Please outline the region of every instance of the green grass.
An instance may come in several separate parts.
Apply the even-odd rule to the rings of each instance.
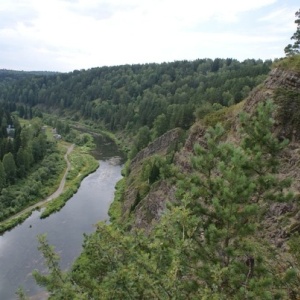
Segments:
[[[116,223],[117,223],[121,220],[122,214],[122,205],[123,197],[126,185],[126,179],[124,178],[122,178],[116,185],[115,189],[114,200],[110,206],[108,213],[110,217],[110,221]]]
[[[296,72],[300,72],[300,54],[298,54],[290,57],[286,57],[286,58],[280,60],[273,63],[272,68],[279,68]]]
[[[245,102],[246,101],[242,101],[237,104],[227,107],[225,107],[219,110],[212,112],[208,114],[203,118],[203,122],[205,126],[210,126],[214,127],[215,126],[219,123],[221,123],[223,127],[227,130],[229,130],[236,117],[241,111]]]
[[[24,213],[14,218],[12,218],[4,222],[0,223],[0,234],[4,233],[5,231],[9,230],[22,223],[32,214],[33,210],[31,210],[29,211]]]

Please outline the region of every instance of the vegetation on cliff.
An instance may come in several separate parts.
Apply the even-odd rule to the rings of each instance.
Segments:
[[[117,186],[116,199],[110,210],[112,224],[98,223],[95,233],[85,237],[82,252],[69,271],[59,269],[59,258],[44,236],[39,236],[40,248],[49,270],[47,275],[34,271],[36,282],[48,289],[51,299],[294,299],[300,298],[300,266],[299,245],[300,241],[299,184],[293,182],[289,176],[299,179],[299,112],[299,55],[294,51],[293,55],[274,64],[273,78],[249,94],[251,88],[262,82],[268,62],[248,60],[242,63],[230,59],[200,60],[192,62],[176,62],[169,64],[156,64],[98,68],[45,78],[33,77],[7,86],[1,96],[13,102],[16,96],[19,100],[16,110],[30,106],[34,115],[41,108],[52,109],[55,104],[58,113],[71,114],[74,121],[85,119],[109,130],[126,132],[130,138],[135,134],[129,160],[124,171],[125,177]],[[186,130],[197,118],[201,121],[195,125],[181,150],[162,147],[165,151],[152,151],[153,145],[148,143],[176,126]],[[151,193],[156,194],[165,199],[173,198],[163,206],[154,207],[156,203],[148,201]],[[147,225],[138,219],[143,208]],[[62,125],[62,130],[68,130],[67,124]],[[293,171],[286,170],[293,165]]]
[[[0,76],[0,100],[12,111],[17,111],[20,117],[27,118],[34,116],[43,117],[42,111],[54,112],[58,116],[63,116],[73,121],[87,122],[95,127],[115,132],[122,132],[128,141],[135,135],[131,155],[132,157],[147,144],[167,131],[177,127],[188,129],[198,117],[202,117],[209,112],[237,103],[247,96],[251,90],[265,79],[270,69],[272,60],[265,61],[250,59],[241,62],[231,58],[223,59],[200,59],[192,61],[178,61],[170,63],[103,67],[58,74],[30,74],[17,80],[8,80]],[[59,134],[69,130],[66,122],[61,122],[58,117],[51,126],[57,128]]]
[[[267,102],[260,105],[253,117],[243,113],[241,119],[240,146],[223,140],[224,129],[219,125],[214,128],[209,128],[205,136],[205,145],[195,145],[195,154],[192,159],[193,171],[189,176],[178,175],[177,192],[178,202],[174,205],[170,205],[159,222],[147,236],[142,230],[134,229],[127,231],[120,225],[99,223],[95,233],[85,237],[83,252],[68,272],[62,272],[58,266],[58,258],[47,244],[45,237],[40,237],[40,248],[46,259],[50,274],[33,273],[37,281],[50,291],[50,299],[154,299],[281,299],[290,297],[295,299],[300,296],[296,245],[298,236],[291,238],[290,257],[284,257],[278,249],[272,246],[264,236],[263,219],[269,202],[288,201],[294,197],[288,190],[291,180],[278,177],[279,155],[288,142],[278,140],[271,131],[274,122],[272,118],[272,102]]]

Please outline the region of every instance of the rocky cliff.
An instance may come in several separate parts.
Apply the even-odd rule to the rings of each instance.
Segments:
[[[139,152],[131,162],[131,168],[136,168],[138,164],[142,162],[143,160],[144,159],[154,154],[159,154],[164,155],[165,153],[172,143],[176,142],[179,138],[182,133],[182,129],[176,128],[172,130],[167,132],[148,145],[148,146]]]
[[[252,91],[247,99],[241,103],[231,108],[224,110],[223,117],[225,113],[230,125],[227,129],[227,139],[234,142],[238,143],[237,133],[238,129],[238,115],[241,110],[245,111],[251,114],[259,103],[271,98],[276,103],[278,107],[275,114],[274,132],[280,139],[287,138],[291,141],[282,155],[282,163],[280,176],[287,176],[293,178],[292,190],[298,195],[300,190],[300,115],[298,119],[298,113],[300,113],[300,73],[279,68],[275,68],[270,72],[269,76],[263,84]],[[153,222],[157,222],[165,208],[167,201],[175,201],[175,193],[176,187],[172,180],[161,180],[150,186],[147,191],[134,207],[133,206],[137,198],[138,190],[137,185],[133,184],[133,178],[140,175],[144,161],[155,154],[165,155],[169,144],[179,139],[179,130],[174,130],[165,134],[139,153],[130,165],[132,177],[127,177],[127,189],[124,195],[123,210],[123,214],[124,218],[132,217],[131,225],[150,229]],[[267,209],[265,223],[269,230],[266,234],[277,247],[285,247],[285,241],[291,231],[300,230],[300,215],[298,201],[299,196],[295,196],[295,199],[290,203],[277,203],[271,206]],[[193,147],[195,143],[203,144],[203,139],[206,129],[206,125],[204,121],[200,121],[191,128],[182,148],[176,152],[173,158],[173,164],[182,174],[190,172],[190,158],[193,153]]]
[[[268,77],[264,83],[264,87],[270,89],[284,88],[289,89],[300,90],[300,80],[299,73],[294,71],[287,70],[281,69],[277,67],[278,68],[275,68],[270,72]]]

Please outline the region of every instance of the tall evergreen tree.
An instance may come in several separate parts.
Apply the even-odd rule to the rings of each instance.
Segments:
[[[185,176],[178,185],[179,204],[170,207],[162,217],[160,223],[147,235],[138,230],[127,231],[114,225],[98,224],[96,233],[86,237],[82,253],[70,272],[62,274],[58,267],[56,256],[42,238],[40,248],[46,259],[50,274],[45,276],[36,271],[35,278],[51,292],[52,299],[214,299],[283,299],[288,296],[290,282],[296,278],[288,267],[287,277],[282,263],[279,268],[275,258],[276,251],[260,237],[258,230],[263,218],[262,209],[269,201],[287,201],[292,196],[283,192],[289,187],[290,180],[281,180],[277,177],[278,155],[286,144],[277,140],[271,132],[273,122],[271,117],[272,102],[259,105],[256,115],[250,118],[247,114],[242,116],[241,143],[237,145],[224,141],[224,129],[219,125],[207,131],[204,145],[195,145],[195,154],[192,159],[193,173]]]
[[[15,181],[16,177],[17,169],[14,158],[11,152],[7,153],[6,153],[3,158],[3,165],[7,180],[9,183],[13,183]]]
[[[5,187],[6,183],[6,176],[3,164],[0,160],[0,194],[3,187]]]
[[[293,45],[291,44],[287,45],[284,50],[286,55],[289,56],[293,55],[298,54],[300,53],[300,8],[295,14],[296,19],[295,22],[297,25],[297,29],[296,31],[291,38],[293,40],[295,40]]]

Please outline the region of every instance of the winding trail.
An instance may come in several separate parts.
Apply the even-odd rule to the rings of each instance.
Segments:
[[[69,160],[68,161],[68,156],[73,150],[75,145],[73,144],[67,148],[67,151],[65,155],[64,154],[64,158],[67,164],[67,167],[63,177],[57,190],[52,194],[45,199],[34,204],[28,207],[14,215],[7,219],[2,222],[4,222],[8,221],[17,217],[29,211],[33,210],[56,198],[63,192],[66,180],[67,175],[71,167],[71,164]]]
[[[49,196],[44,200],[34,205],[30,208],[36,208],[34,207],[48,202],[58,197],[63,191],[65,185],[66,179],[66,177],[71,167],[71,164],[69,160],[68,159],[68,155],[72,152],[74,148],[74,144],[73,144],[69,146],[65,155],[64,154],[64,158],[67,164],[67,167],[64,175],[57,190],[51,195]]]

